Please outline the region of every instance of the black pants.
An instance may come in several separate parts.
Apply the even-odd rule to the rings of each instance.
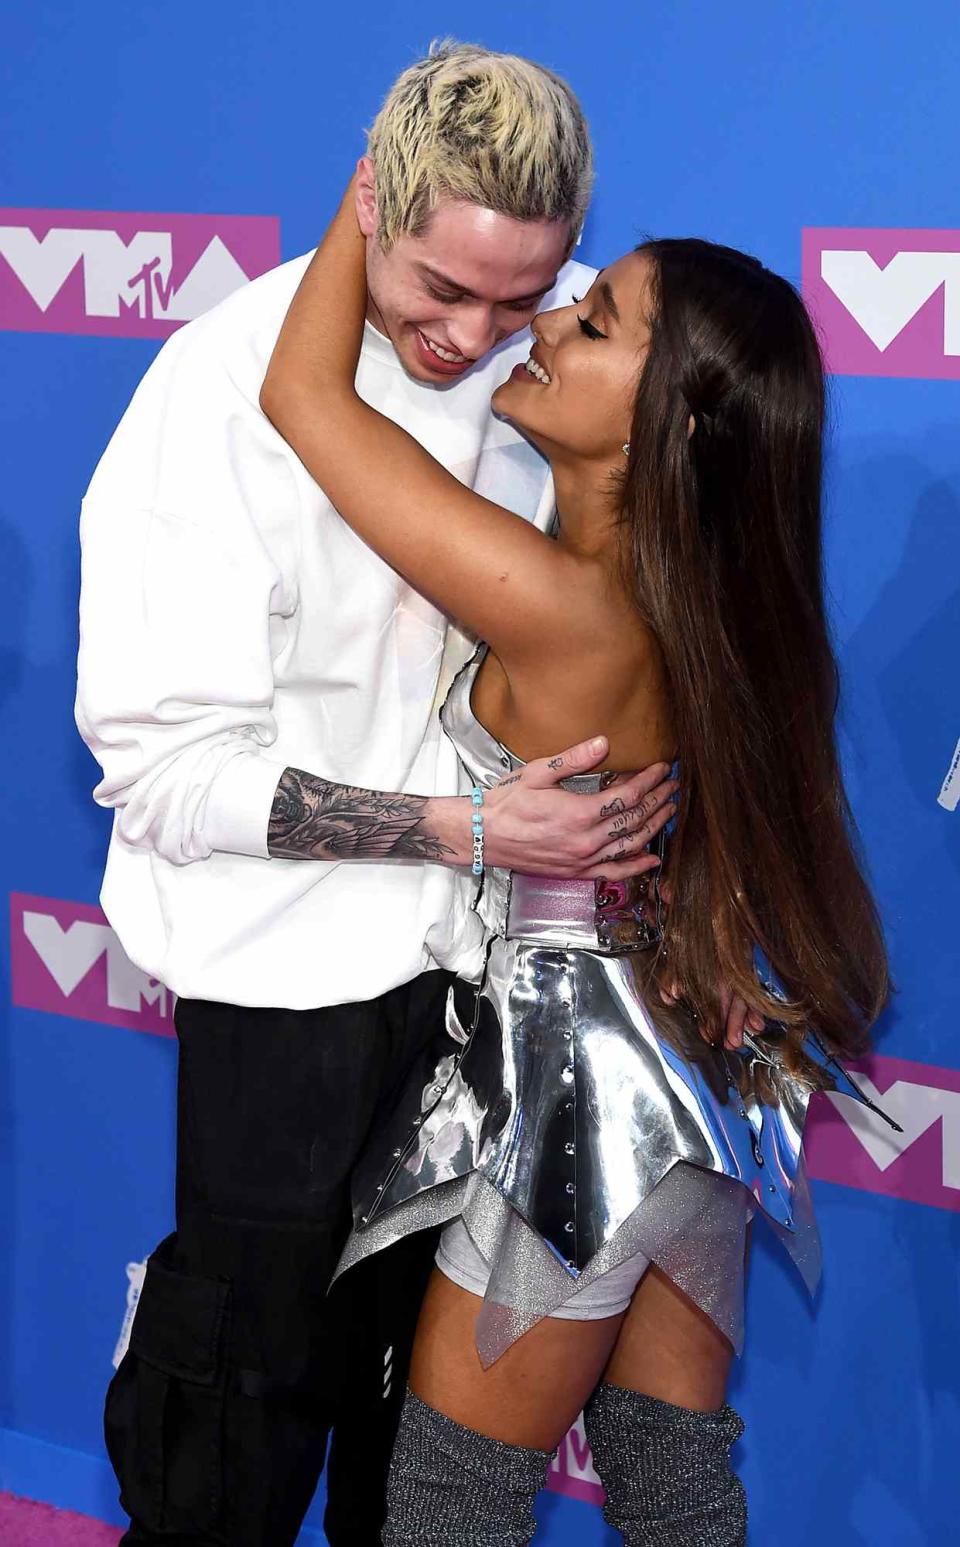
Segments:
[[[284,1547],[294,1542],[316,1487],[330,1439],[325,1530],[332,1547],[373,1547],[380,1542],[386,1475],[402,1400],[416,1320],[436,1244],[435,1231],[414,1236],[358,1265],[326,1292],[351,1222],[349,1188],[353,1164],[407,1069],[441,1026],[450,975],[435,971],[374,1001],[307,1012],[258,1009],[180,1000],[175,1016],[179,1041],[177,1230],[151,1255],[127,1353],[108,1390],[105,1421],[108,1448],[132,1523],[123,1543],[162,1543],[170,1547]]]

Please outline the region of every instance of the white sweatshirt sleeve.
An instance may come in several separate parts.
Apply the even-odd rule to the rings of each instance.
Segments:
[[[180,865],[221,850],[266,858],[269,813],[285,762],[268,753],[276,738],[273,662],[296,607],[297,492],[291,468],[271,427],[217,361],[174,337],[144,379],[101,462],[83,504],[81,524],[82,569],[76,718],[80,732],[104,772],[94,798],[115,810],[119,838]]]

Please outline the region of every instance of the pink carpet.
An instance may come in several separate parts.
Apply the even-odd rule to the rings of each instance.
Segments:
[[[71,1512],[56,1509],[49,1505],[19,1498],[9,1493],[0,1493],[0,1540],[4,1547],[115,1547],[123,1531],[101,1521]]]

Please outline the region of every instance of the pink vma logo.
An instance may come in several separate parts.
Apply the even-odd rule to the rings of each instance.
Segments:
[[[151,338],[165,338],[179,326],[206,311],[242,285],[280,262],[279,223],[277,217],[107,213],[0,208],[0,327],[6,330]]]
[[[562,1440],[548,1473],[547,1486],[553,1491],[593,1504],[602,1505],[604,1498],[604,1490],[593,1466],[588,1442],[585,1433],[582,1414]]]
[[[802,282],[804,298],[819,331],[828,369],[835,374],[960,379],[960,230],[845,228],[809,228],[803,231]]]
[[[900,1134],[851,1097],[829,1094],[814,1099],[805,1139],[805,1153],[811,1178],[960,1212],[960,1071],[875,1055],[850,1068],[861,1090],[898,1122],[903,1130]]]
[[[164,1035],[173,1036],[173,994],[131,963],[101,910],[96,906],[15,893],[11,895],[12,1003],[22,1007]]]

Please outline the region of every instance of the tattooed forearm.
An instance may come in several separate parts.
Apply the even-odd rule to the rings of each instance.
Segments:
[[[276,790],[268,827],[268,853],[273,857],[326,860],[337,859],[399,859],[444,860],[453,852],[424,826],[428,797],[379,792],[331,782],[294,768],[286,768]]]

